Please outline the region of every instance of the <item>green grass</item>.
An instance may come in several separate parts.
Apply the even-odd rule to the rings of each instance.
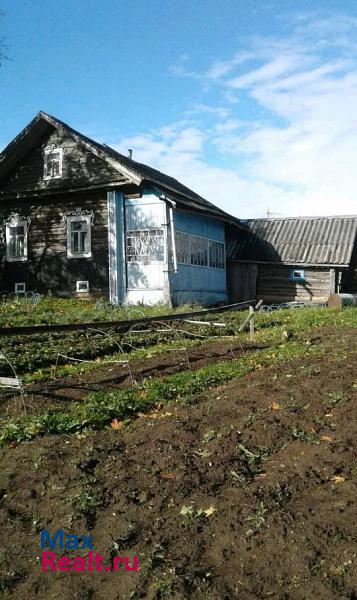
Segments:
[[[133,418],[138,412],[147,411],[158,403],[184,402],[189,403],[196,402],[198,395],[214,387],[225,383],[236,377],[241,377],[254,370],[263,366],[282,363],[302,354],[322,352],[321,348],[308,349],[302,342],[291,342],[291,343],[267,349],[259,350],[229,362],[219,362],[194,371],[185,371],[160,379],[147,379],[136,386],[109,392],[91,392],[87,400],[71,404],[66,411],[56,409],[48,410],[38,415],[25,415],[14,421],[5,421],[0,436],[0,444],[25,441],[40,435],[74,433],[89,428],[100,429],[109,425],[112,419],[124,420]]]
[[[203,335],[216,338],[225,335],[233,335],[242,340],[247,339],[247,333],[238,333],[239,325],[248,313],[244,311],[219,314],[214,315],[214,320],[226,323],[226,328],[212,328],[177,322],[165,325],[165,329],[171,327],[171,331],[158,331],[156,327],[144,334],[124,335],[116,330],[108,330],[105,334],[92,331],[82,332],[43,334],[25,337],[9,337],[0,339],[0,350],[4,352],[24,381],[46,381],[54,375],[54,366],[58,360],[57,376],[63,376],[86,372],[98,366],[98,361],[111,360],[122,360],[126,358],[118,350],[118,343],[122,344],[125,353],[137,358],[144,358],[147,351],[161,352],[182,344],[189,345],[188,341],[192,335]],[[42,299],[36,307],[23,300],[0,304],[0,325],[15,325],[108,320],[146,316],[160,315],[171,311],[167,306],[145,307],[125,307],[101,308],[92,302],[86,302],[73,299]],[[317,308],[312,308],[296,310],[281,310],[270,313],[258,313],[255,318],[256,332],[255,341],[272,344],[279,343],[285,330],[292,337],[299,337],[314,329],[324,326],[357,326],[357,309],[347,308],[342,311]],[[75,363],[57,354],[62,354],[78,360],[93,361],[84,363]],[[0,374],[6,376],[8,368],[0,364]],[[131,342],[136,349],[133,355],[127,342]],[[193,307],[185,306],[178,310],[187,310]],[[188,332],[185,336],[182,329]],[[205,320],[213,317],[206,316]]]
[[[357,311],[354,307],[343,310],[334,310],[309,308],[304,310],[282,310],[271,313],[261,313],[256,316],[256,341],[264,342],[268,347],[227,362],[222,362],[207,366],[198,370],[181,372],[162,379],[146,379],[138,385],[110,392],[106,391],[91,393],[85,401],[70,404],[67,410],[51,409],[37,415],[24,415],[15,421],[3,419],[3,427],[0,436],[0,443],[25,441],[41,435],[79,432],[88,428],[98,429],[108,426],[113,418],[121,420],[131,419],[138,412],[148,410],[157,403],[178,402],[196,402],[199,394],[263,366],[278,364],[300,355],[324,353],[322,344],[311,344],[310,337],[318,335],[323,326],[339,327],[343,332],[343,327],[357,327]],[[163,352],[178,345],[189,345],[188,340],[170,339],[166,333],[159,344],[150,338],[148,333],[149,341],[144,337],[142,342],[145,347],[134,351],[131,356],[138,358]],[[236,335],[236,339],[247,340],[247,333],[238,334],[238,328],[245,315],[239,311],[215,316],[215,320],[220,320],[226,323],[225,334]],[[43,300],[45,307],[57,302],[61,307],[74,305],[78,309],[78,301]],[[87,364],[60,367],[72,373],[87,369]],[[39,381],[43,375],[47,376],[52,372],[50,367],[46,374],[37,373],[30,370],[26,377],[30,379],[37,377]],[[288,331],[291,335],[288,343],[282,343],[282,331]],[[28,350],[26,345],[17,350],[17,355],[22,355],[25,349],[31,354],[31,338]],[[42,343],[43,355],[50,354],[50,348]],[[88,363],[88,368],[97,367],[99,362]],[[77,348],[71,347],[66,350],[75,354]],[[208,328],[208,336],[217,332]],[[118,353],[113,355],[122,360],[123,355]]]

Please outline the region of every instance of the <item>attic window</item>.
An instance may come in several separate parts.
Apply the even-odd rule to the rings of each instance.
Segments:
[[[62,168],[63,148],[49,147],[45,149],[44,158],[44,179],[46,180],[58,178],[62,177]]]

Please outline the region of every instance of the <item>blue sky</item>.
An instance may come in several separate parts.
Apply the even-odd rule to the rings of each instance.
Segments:
[[[124,151],[132,146],[136,158],[175,176],[213,202],[237,216],[265,216],[267,211],[281,215],[357,213],[357,4],[355,0],[298,0],[222,0],[189,1],[185,0],[61,0],[3,0],[0,5],[4,13],[0,26],[8,47],[9,60],[0,67],[0,148],[4,147],[40,109],[53,114],[84,133]]]

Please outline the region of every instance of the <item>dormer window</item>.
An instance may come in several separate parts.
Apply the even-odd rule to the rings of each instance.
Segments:
[[[58,178],[62,177],[62,167],[63,149],[55,147],[49,147],[45,149],[44,158],[44,179],[46,180]]]

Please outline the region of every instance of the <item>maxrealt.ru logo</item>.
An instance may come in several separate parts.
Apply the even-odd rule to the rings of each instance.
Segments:
[[[80,536],[69,534],[65,534],[62,530],[58,529],[52,537],[47,530],[40,531],[40,546],[43,551],[41,554],[41,569],[43,573],[47,571],[56,572],[67,572],[71,571],[76,572],[117,572],[121,564],[125,571],[138,571],[138,556],[134,556],[131,565],[129,557],[125,556],[116,556],[112,559],[111,564],[103,565],[104,557],[98,552],[93,553],[93,538],[92,534],[83,534]],[[71,556],[62,555],[58,557],[52,550],[56,549],[70,551]],[[83,551],[88,551],[87,556],[73,556],[72,552],[77,550]],[[47,547],[52,551],[45,551]]]

